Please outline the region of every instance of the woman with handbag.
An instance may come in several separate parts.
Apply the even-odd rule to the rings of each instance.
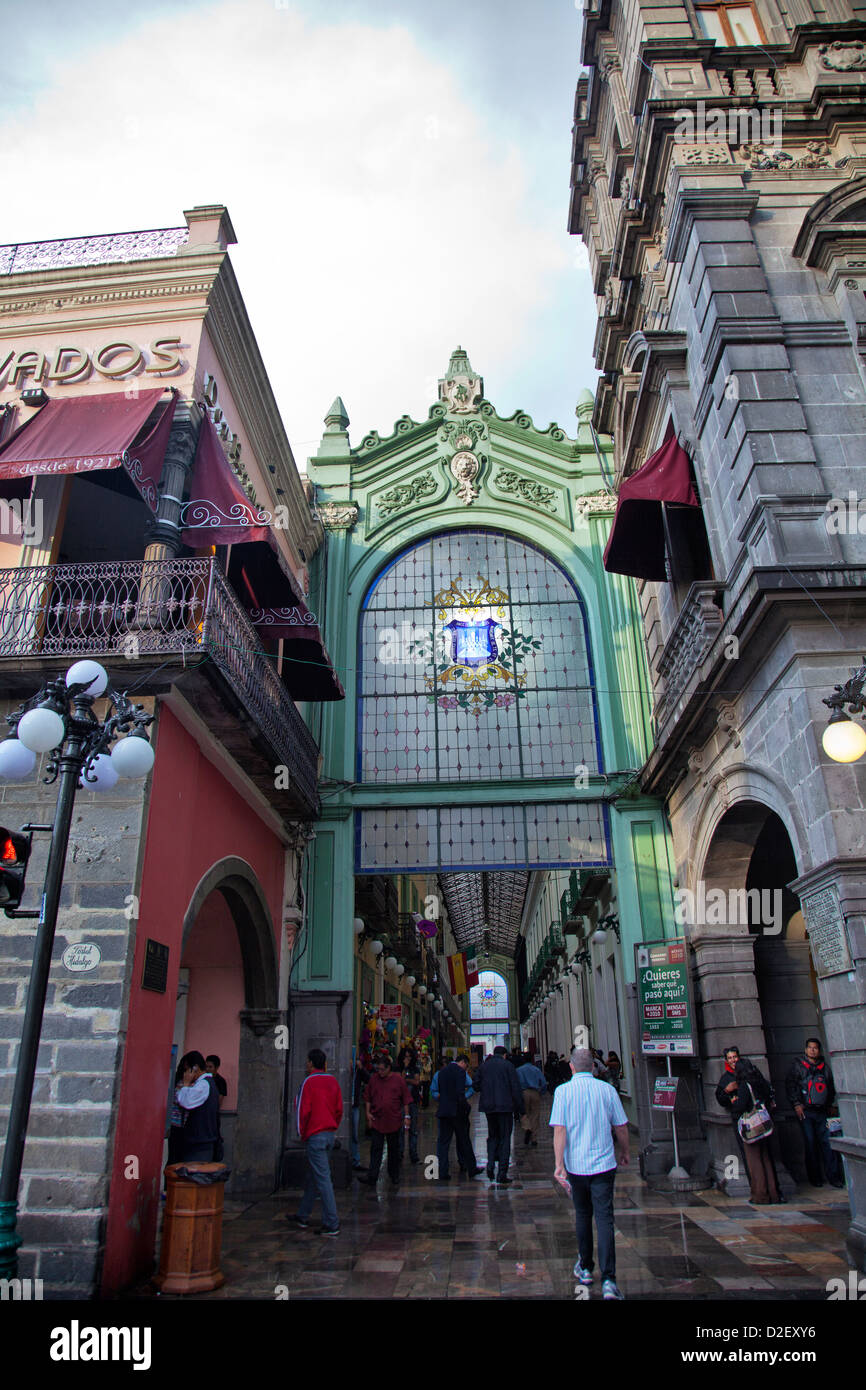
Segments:
[[[773,1129],[769,1108],[772,1102],[772,1088],[760,1071],[748,1059],[742,1058],[736,1064],[734,1075],[737,1087],[731,1108],[732,1115],[737,1121],[739,1132],[743,1142],[751,1189],[751,1203],[757,1205],[781,1203],[785,1200],[779,1190],[770,1150],[770,1139]]]

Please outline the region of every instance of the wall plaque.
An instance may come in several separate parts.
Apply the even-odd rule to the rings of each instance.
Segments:
[[[853,968],[843,919],[835,885],[829,886],[803,900],[802,904],[816,972],[820,977],[846,972]]]
[[[152,939],[147,939],[142,980],[142,988],[162,993],[166,993],[169,952],[169,946]]]
[[[85,973],[97,968],[101,960],[101,954],[99,946],[95,943],[87,942],[82,942],[68,945],[62,954],[62,964],[69,971],[73,973]]]

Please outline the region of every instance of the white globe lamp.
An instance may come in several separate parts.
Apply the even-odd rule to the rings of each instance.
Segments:
[[[19,781],[24,780],[32,774],[36,765],[36,754],[17,738],[10,738],[0,742],[0,778],[10,781]]]
[[[17,734],[20,741],[34,753],[43,753],[56,748],[62,741],[65,730],[64,721],[56,711],[48,707],[42,706],[30,710],[24,714],[18,724]]]
[[[77,684],[87,683],[87,688],[83,691],[84,695],[95,698],[101,696],[106,690],[108,683],[108,675],[104,668],[98,663],[92,660],[82,660],[73,664],[66,673],[65,679],[67,687]]]
[[[116,743],[110,756],[113,767],[119,777],[130,779],[138,779],[146,777],[154,766],[155,756],[152,746],[146,738],[136,735],[130,735]]]

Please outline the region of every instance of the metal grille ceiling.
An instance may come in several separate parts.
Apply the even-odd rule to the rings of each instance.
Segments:
[[[447,873],[440,875],[439,882],[458,948],[468,950],[486,945],[491,951],[513,958],[516,951],[529,877],[529,872],[492,872]]]

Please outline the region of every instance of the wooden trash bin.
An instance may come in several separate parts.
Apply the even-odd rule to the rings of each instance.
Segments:
[[[169,1164],[165,1170],[167,1196],[160,1254],[159,1272],[154,1276],[154,1282],[163,1293],[187,1294],[209,1291],[222,1285],[225,1279],[220,1269],[222,1219],[225,1182],[219,1178],[203,1183],[179,1175],[178,1171],[228,1174],[225,1163],[188,1163]]]

